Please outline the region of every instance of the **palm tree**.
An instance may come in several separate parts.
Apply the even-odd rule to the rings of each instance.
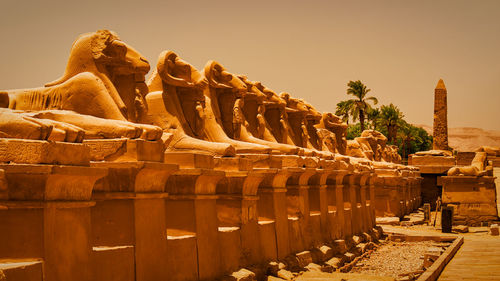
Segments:
[[[371,129],[376,130],[377,128],[377,121],[380,117],[380,110],[377,108],[371,108],[367,110],[366,114],[367,119],[370,123],[371,125]]]
[[[420,135],[419,128],[416,127],[411,125],[404,121],[403,121],[397,134],[401,141],[403,156],[402,154],[403,159],[407,157],[408,157],[409,151],[412,145],[412,142],[417,143],[423,142]]]
[[[371,89],[367,89],[365,85],[359,80],[355,81],[349,81],[348,85],[347,94],[353,95],[356,98],[345,101],[351,103],[352,103],[352,110],[351,112],[353,116],[353,121],[356,121],[359,116],[360,123],[362,132],[365,128],[364,124],[365,118],[365,114],[371,107],[368,102],[369,100],[373,101],[374,105],[378,104],[378,100],[374,97],[365,97],[370,90]]]
[[[399,110],[399,108],[391,103],[391,104],[387,106],[385,105],[381,106],[380,113],[380,117],[378,121],[379,125],[386,127],[387,131],[387,137],[389,143],[393,144],[396,139],[398,127],[403,121],[404,114]]]
[[[348,124],[349,124],[349,120],[350,114],[352,111],[352,101],[351,103],[348,99],[347,101],[342,101],[338,103],[337,102],[337,106],[335,114],[336,115],[342,118],[342,121],[347,123]]]

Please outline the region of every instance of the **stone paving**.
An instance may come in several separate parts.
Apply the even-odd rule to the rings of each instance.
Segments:
[[[464,243],[462,246],[441,274],[438,280],[443,281],[472,280],[500,280],[500,236],[490,236],[485,232],[480,233],[464,234]]]
[[[500,236],[489,236],[487,227],[469,227],[470,233],[459,234],[464,237],[464,243],[450,262],[448,263],[438,279],[441,281],[477,280],[500,280]],[[409,227],[389,226],[384,225],[383,228],[385,233],[390,232],[411,235],[422,235],[457,236],[457,234],[451,234],[441,233],[440,229],[436,229],[431,226],[422,225]]]

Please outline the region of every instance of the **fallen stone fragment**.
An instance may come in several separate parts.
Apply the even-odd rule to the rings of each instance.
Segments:
[[[346,240],[342,240],[338,239],[340,240],[335,240],[333,243],[333,249],[335,253],[345,254],[343,253],[347,252],[347,247],[345,241]]]
[[[399,225],[400,221],[399,217],[377,217],[376,220],[376,224],[379,225]]]
[[[345,257],[347,261],[351,262],[356,256],[354,253],[348,252],[344,254]]]
[[[400,225],[405,227],[409,227],[414,225],[412,221],[402,221],[400,224]]]
[[[274,261],[272,261],[268,263],[267,268],[267,273],[268,275],[277,276],[278,271],[280,270],[279,263]]]
[[[322,267],[320,265],[313,263],[311,263],[306,266],[305,267],[306,270],[311,271],[315,271],[320,272],[322,271]]]
[[[499,229],[498,224],[492,224],[490,227],[490,234],[493,236],[498,236],[499,234]]]
[[[361,243],[357,245],[356,246],[356,247],[360,253],[364,253],[367,249],[367,245],[369,244],[365,243]]]
[[[372,236],[369,234],[365,232],[364,232],[361,234],[363,241],[367,242],[371,242],[372,240]]]
[[[283,269],[282,269],[278,271],[277,275],[278,277],[283,279],[286,280],[292,280],[294,277],[293,273],[287,270]]]
[[[313,259],[313,262],[321,263],[333,257],[333,249],[328,246],[324,245],[320,247],[316,247],[311,250],[311,254]]]
[[[296,254],[296,255],[298,262],[298,266],[302,268],[306,267],[308,265],[313,262],[312,257],[310,251],[304,251],[302,252]]]
[[[355,235],[355,236],[352,237],[352,239],[355,244],[356,245],[360,243],[361,243],[361,237]]]
[[[223,281],[257,281],[255,273],[254,273],[251,271],[244,268],[243,268],[238,271],[232,273],[231,275],[227,276],[224,277]]]
[[[343,263],[344,262],[342,258],[336,257],[334,257],[332,258],[326,262],[326,264],[331,266],[336,269],[341,267]]]
[[[468,226],[464,225],[457,225],[459,226],[454,226],[452,229],[453,232],[464,233],[470,232],[469,231],[469,230]]]

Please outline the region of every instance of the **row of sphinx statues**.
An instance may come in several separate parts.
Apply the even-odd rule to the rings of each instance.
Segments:
[[[314,107],[303,100],[291,97],[288,93],[276,93],[259,82],[251,81],[245,76],[232,74],[217,61],[209,61],[201,72],[172,51],[165,51],[160,54],[156,67],[147,82],[146,76],[150,70],[150,64],[140,53],[124,42],[112,31],[100,30],[79,36],[73,44],[66,69],[62,77],[39,88],[0,91],[0,137],[71,142],[81,142],[87,139],[124,138],[140,138],[151,141],[162,141],[168,151],[190,151],[222,156],[232,156],[239,153],[284,154],[315,156],[327,159],[346,156],[375,161],[400,163],[401,159],[395,146],[387,145],[387,138],[377,131],[367,130],[354,140],[346,140],[347,125],[332,113],[320,113]]]

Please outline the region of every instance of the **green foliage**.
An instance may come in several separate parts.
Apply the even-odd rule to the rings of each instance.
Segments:
[[[375,129],[373,130],[378,130],[379,125],[378,127],[377,125],[378,121],[379,120],[381,116],[381,112],[379,108],[369,108],[366,113],[368,115],[366,116],[369,124],[368,123],[368,128]]]
[[[342,118],[342,121],[347,123],[348,125],[349,123],[349,119],[352,109],[352,101],[348,100],[344,101],[340,101],[342,102],[337,103],[337,107],[335,112],[335,116],[336,115]]]
[[[337,105],[336,115],[341,116],[348,124],[349,116],[350,115],[355,123],[358,119],[360,122],[361,130],[364,130],[365,114],[371,109],[371,105],[367,102],[371,100],[375,106],[379,101],[374,97],[365,97],[370,90],[359,80],[356,81],[349,81],[347,90],[347,94],[355,97],[351,99],[339,102]]]
[[[365,120],[368,129],[373,129],[378,131],[385,135],[388,139],[388,143],[397,145],[399,148],[399,152],[403,158],[407,158],[409,154],[417,152],[431,149],[432,145],[432,139],[423,128],[413,126],[405,121],[403,112],[398,107],[393,104],[383,105],[379,108],[372,107],[367,101],[372,101],[375,106],[379,101],[374,97],[366,97],[367,93],[371,91],[359,80],[355,81],[349,81],[348,85],[347,94],[354,96],[354,98],[339,102],[337,105],[335,114],[342,118],[343,122],[349,123],[349,119],[352,118],[353,122],[359,122],[348,126],[346,138],[350,140],[360,136],[365,127]]]
[[[361,136],[361,134],[362,132],[360,123],[356,123],[348,126],[346,134],[346,139],[351,140],[357,137]]]
[[[399,109],[399,108],[391,103],[392,104],[386,105],[382,105],[380,109],[380,116],[377,121],[379,128],[385,128],[387,133],[388,143],[394,144],[397,136],[398,127],[404,122],[403,117],[404,119],[404,115]]]
[[[399,152],[403,158],[407,158],[409,154],[412,154],[419,151],[423,151],[431,149],[432,145],[432,138],[423,128],[414,126],[410,124],[403,120],[401,123],[397,136],[397,144],[399,147]]]

